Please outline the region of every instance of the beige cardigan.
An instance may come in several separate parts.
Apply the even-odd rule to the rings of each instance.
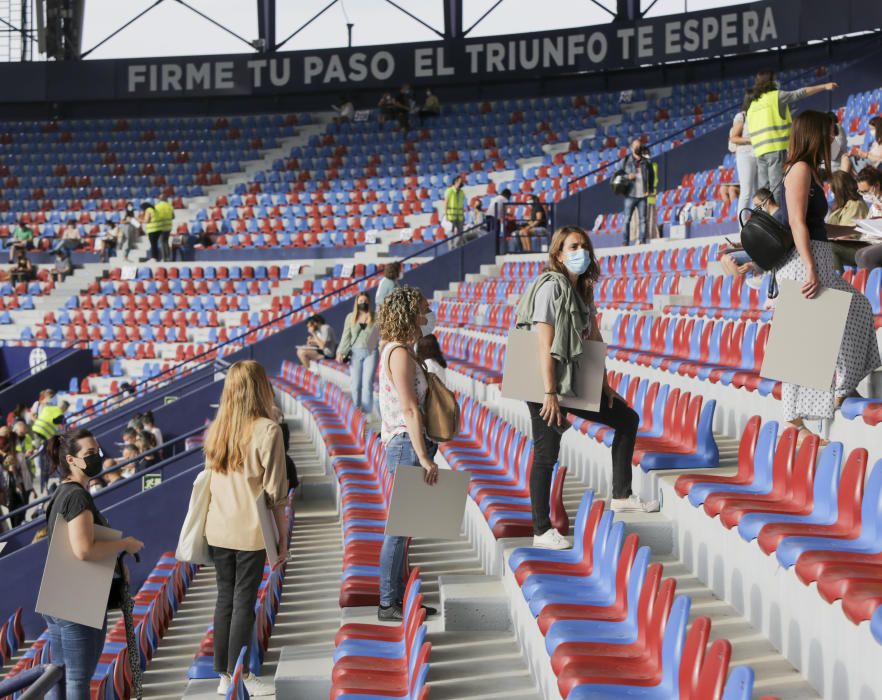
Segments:
[[[210,488],[211,498],[206,523],[206,537],[209,545],[243,551],[257,551],[265,548],[257,513],[256,503],[259,495],[265,492],[268,508],[286,504],[288,488],[282,432],[278,424],[269,419],[259,418],[255,422],[249,447],[241,470],[228,470],[226,474],[213,471]]]

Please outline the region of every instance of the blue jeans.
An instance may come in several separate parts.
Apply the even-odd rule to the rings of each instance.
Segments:
[[[50,655],[53,664],[65,666],[65,700],[90,700],[90,682],[99,661],[106,633],[106,618],[103,627],[99,630],[88,626],[54,617],[44,616],[47,623],[50,641]]]
[[[637,209],[639,226],[639,239],[640,243],[646,243],[648,236],[647,221],[647,198],[643,197],[639,198],[626,196],[624,200],[623,221],[624,234],[623,235],[623,245],[628,246],[630,242],[630,223],[635,208]]]
[[[385,607],[403,602],[405,584],[403,577],[407,537],[399,536],[385,536],[381,550],[379,564],[380,572],[379,581],[380,605]],[[419,466],[419,460],[410,440],[409,434],[403,433],[393,437],[386,445],[386,459],[387,469],[393,473],[398,466]],[[429,456],[433,459],[437,449],[437,445],[425,438]]]
[[[366,415],[371,413],[373,405],[373,381],[375,376],[378,359],[378,350],[369,350],[365,348],[353,348],[351,352],[350,371],[350,392],[354,404]]]

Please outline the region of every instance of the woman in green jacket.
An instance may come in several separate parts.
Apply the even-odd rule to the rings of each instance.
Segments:
[[[593,301],[595,284],[600,272],[591,242],[583,230],[574,226],[565,226],[555,232],[550,244],[548,265],[526,291],[517,308],[517,326],[529,329],[537,335],[539,352],[536,364],[542,377],[545,393],[543,402],[526,402],[531,418],[534,455],[530,479],[530,488],[534,534],[533,547],[564,549],[571,545],[550,525],[549,502],[553,469],[558,459],[562,434],[569,428],[565,413],[615,428],[612,446],[612,489],[610,507],[615,512],[653,512],[659,509],[658,501],[643,502],[631,493],[632,460],[640,417],[607,382],[604,371],[603,391],[598,412],[560,407],[559,396],[574,395],[574,370],[582,353],[583,341],[602,341]]]
[[[375,324],[375,316],[368,293],[362,292],[355,298],[353,310],[346,318],[342,338],[338,349],[337,360],[341,362],[350,354],[350,390],[353,401],[366,417],[371,414],[373,406],[373,382],[376,372],[378,356],[378,334]]]

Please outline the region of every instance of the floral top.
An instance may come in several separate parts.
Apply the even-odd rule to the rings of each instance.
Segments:
[[[388,373],[388,366],[390,354],[395,348],[404,347],[401,343],[389,343],[382,349],[379,377],[379,398],[381,421],[381,441],[386,444],[397,435],[408,432],[403,413],[398,393]],[[422,411],[427,391],[427,382],[421,368],[415,367],[415,387],[419,405]]]

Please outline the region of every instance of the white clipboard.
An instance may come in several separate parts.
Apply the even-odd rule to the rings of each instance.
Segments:
[[[36,612],[99,629],[103,627],[107,609],[108,598],[117,558],[112,557],[99,561],[82,561],[75,556],[70,543],[69,526],[60,513],[56,518],[35,608]],[[103,541],[119,540],[123,534],[119,531],[95,524],[94,529],[95,540]]]
[[[545,391],[537,360],[539,353],[539,340],[535,332],[523,329],[511,329],[508,336],[501,392],[502,397],[517,400],[544,403]],[[562,407],[593,411],[599,410],[601,400],[607,347],[603,342],[585,340],[583,344],[583,351],[579,365],[574,375],[574,390],[577,395],[572,397],[559,397],[559,403]]]
[[[267,507],[265,494],[262,490],[256,501],[256,508],[267,555],[270,565],[275,565],[279,557],[278,547],[279,535],[273,512]]]
[[[400,466],[396,468],[385,531],[386,536],[424,537],[435,539],[459,539],[470,480],[469,474],[448,469],[439,469],[436,484],[426,484],[424,477],[425,472],[422,467]]]
[[[844,333],[852,296],[849,292],[822,287],[814,299],[806,299],[801,292],[802,283],[791,280],[780,280],[772,323],[761,369],[761,376],[823,391],[831,391],[835,372],[835,366]]]

